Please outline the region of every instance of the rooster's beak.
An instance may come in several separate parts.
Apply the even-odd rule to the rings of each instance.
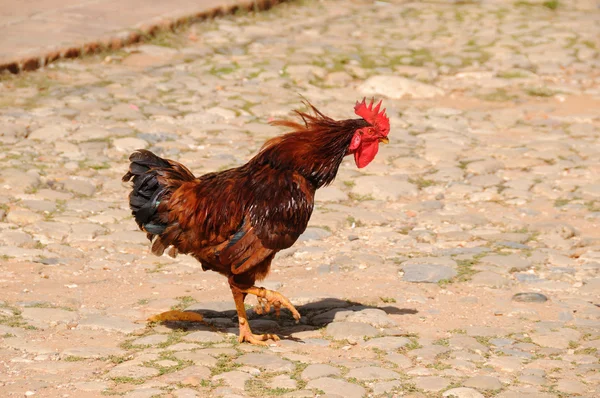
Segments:
[[[379,137],[379,142],[384,143],[382,144],[387,144],[389,143],[389,139],[386,137],[381,137],[380,139]]]

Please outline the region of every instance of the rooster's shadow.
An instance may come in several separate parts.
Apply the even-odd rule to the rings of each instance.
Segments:
[[[321,329],[334,322],[356,319],[354,314],[369,309],[376,309],[385,312],[385,314],[375,312],[368,315],[380,321],[389,321],[386,326],[392,328],[398,329],[393,319],[384,315],[414,315],[419,312],[413,308],[403,308],[393,305],[376,306],[331,297],[321,299],[305,304],[295,306],[303,318],[297,324],[287,309],[282,309],[278,319],[272,310],[269,314],[258,314],[252,309],[247,309],[247,315],[253,331],[260,333],[276,333],[283,339],[301,342],[302,340],[291,335],[294,333]],[[172,329],[183,329],[188,331],[207,330],[237,333],[237,314],[232,300],[228,301],[197,303],[184,310],[194,312],[204,317],[206,324],[201,324],[182,322],[168,322],[164,325]],[[367,319],[361,321],[369,323]]]

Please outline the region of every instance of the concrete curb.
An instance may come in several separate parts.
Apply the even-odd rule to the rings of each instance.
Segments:
[[[235,13],[241,10],[248,11],[264,11],[280,3],[288,2],[292,0],[228,0],[219,2],[215,6],[205,7],[196,11],[168,17],[158,17],[143,21],[127,29],[113,32],[95,39],[83,42],[60,46],[50,50],[42,48],[37,54],[0,60],[0,74],[7,71],[14,74],[26,71],[33,71],[60,59],[71,58],[94,54],[108,50],[116,50],[129,45],[146,41],[161,32],[170,31],[197,22]]]

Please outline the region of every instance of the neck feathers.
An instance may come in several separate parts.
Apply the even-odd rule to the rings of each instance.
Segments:
[[[341,162],[346,155],[353,135],[356,130],[368,125],[364,119],[353,119],[336,121],[324,115],[309,103],[314,115],[298,111],[295,112],[303,120],[304,125],[289,121],[276,121],[271,124],[279,125],[291,128],[293,132],[268,140],[258,154],[252,159],[250,163],[267,163],[277,169],[293,169],[310,181],[318,188],[329,184],[334,180]]]

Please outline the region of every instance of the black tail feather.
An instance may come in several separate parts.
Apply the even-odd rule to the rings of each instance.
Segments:
[[[124,182],[132,180],[132,190],[129,196],[130,207],[136,222],[140,228],[148,233],[148,238],[152,239],[153,235],[160,235],[168,226],[161,221],[157,209],[165,195],[172,193],[173,184],[162,184],[160,178],[164,178],[165,170],[169,177],[182,181],[190,180],[194,178],[189,170],[175,162],[169,161],[161,158],[149,151],[141,149],[131,154],[129,170],[123,177]]]

